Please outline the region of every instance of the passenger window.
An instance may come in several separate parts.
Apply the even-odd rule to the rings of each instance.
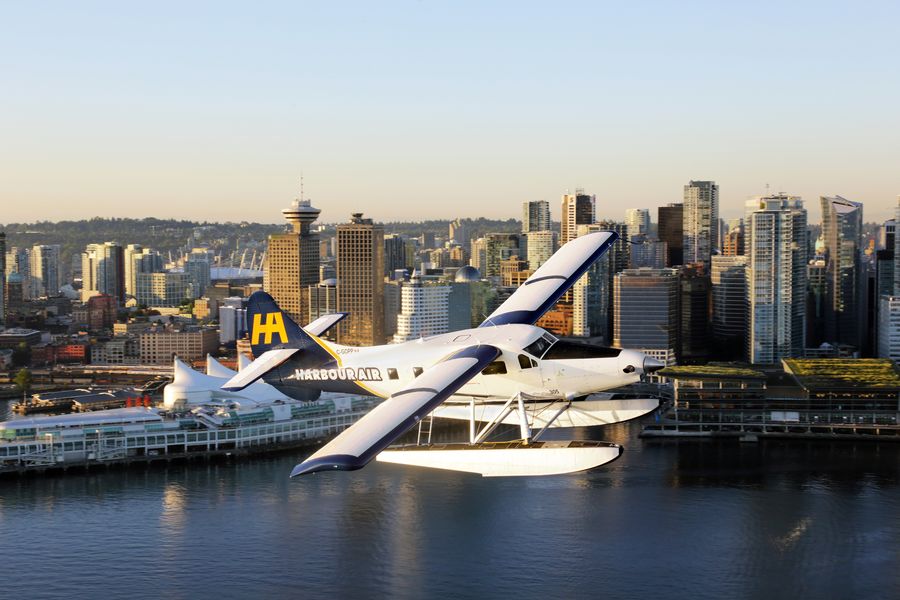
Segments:
[[[483,369],[482,374],[484,375],[503,374],[507,373],[506,365],[502,360],[498,360],[491,363]]]
[[[414,377],[417,377],[422,374],[423,370],[421,367],[414,367],[413,370]]]
[[[388,368],[387,370],[389,379],[393,380],[397,380],[399,378],[397,369],[393,368]]]
[[[528,369],[533,367],[532,360],[527,356],[521,353],[518,357],[518,361],[521,369]]]

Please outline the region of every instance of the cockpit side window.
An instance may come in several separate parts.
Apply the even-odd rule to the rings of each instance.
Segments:
[[[540,359],[544,354],[556,340],[556,339],[546,334],[524,348],[522,349],[526,352]]]
[[[505,362],[502,360],[497,360],[487,365],[482,371],[482,375],[504,374],[508,373],[507,372]]]
[[[529,369],[536,366],[536,362],[525,354],[519,354],[518,357],[518,362],[521,369]]]

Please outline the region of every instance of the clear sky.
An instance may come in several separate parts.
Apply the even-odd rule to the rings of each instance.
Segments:
[[[0,0],[0,222],[104,216],[149,216],[275,222],[297,191],[299,174],[305,174],[306,192],[328,222],[342,221],[356,210],[380,220],[467,217],[520,217],[522,200],[548,199],[558,219],[560,194],[580,186],[598,197],[598,215],[622,218],[627,207],[652,207],[679,200],[688,179],[715,179],[720,185],[722,216],[739,216],[745,199],[769,189],[804,196],[813,222],[819,220],[818,196],[839,194],[865,203],[867,221],[891,217],[900,188],[900,2],[385,2],[35,2]]]

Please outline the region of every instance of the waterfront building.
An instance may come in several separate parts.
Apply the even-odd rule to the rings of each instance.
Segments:
[[[865,329],[865,279],[863,275],[861,261],[862,247],[863,204],[839,197],[826,197],[821,197],[823,236],[825,243],[824,253],[826,276],[824,323],[824,339],[833,344],[846,344],[862,349]]]
[[[649,209],[643,208],[630,208],[625,210],[625,224],[627,225],[629,233],[633,236],[643,235],[645,236],[650,235],[650,214]]]
[[[560,245],[563,245],[577,236],[578,225],[592,225],[595,221],[595,196],[588,195],[578,188],[574,194],[563,194],[562,202]]]
[[[674,269],[626,269],[614,277],[614,346],[638,350],[669,365],[675,364],[678,341],[679,314],[678,310],[679,272]]]
[[[137,290],[137,275],[140,273],[154,273],[163,271],[163,263],[161,255],[157,252],[149,248],[144,248],[139,244],[128,244],[123,251],[124,260],[125,294],[136,298]]]
[[[683,241],[683,223],[684,205],[680,203],[670,203],[669,205],[658,208],[658,237],[666,246],[666,267],[672,267],[684,264]]]
[[[716,256],[711,257],[712,334],[717,355],[723,358],[734,359],[743,356],[746,345],[747,319],[746,272],[749,260],[746,256]]]
[[[884,295],[879,298],[877,337],[877,356],[881,358],[888,358],[894,361],[900,361],[900,296]]]
[[[367,346],[383,344],[385,340],[384,325],[384,233],[383,226],[375,224],[371,219],[363,218],[362,213],[354,213],[350,221],[337,226],[337,303],[338,311],[350,313],[337,327],[338,342],[346,345]]]
[[[681,363],[703,361],[709,359],[711,348],[711,279],[709,273],[698,264],[682,267],[680,275],[679,297],[679,308],[680,316],[677,359]]]
[[[82,256],[82,284],[81,299],[86,302],[92,295],[103,294],[109,295],[119,302],[124,301],[125,287],[124,252],[122,246],[115,242],[107,242],[100,244],[88,244]]]
[[[802,356],[804,348],[807,282],[807,214],[800,197],[777,194],[772,196],[760,197],[748,202],[749,261],[747,290],[749,317],[747,358],[753,364],[769,364],[778,362],[783,358]]]
[[[293,201],[290,207],[282,210],[282,214],[291,226],[291,232],[269,235],[264,270],[263,289],[271,295],[282,310],[298,323],[309,323],[307,311],[308,302],[306,296],[308,287],[319,283],[319,236],[311,227],[321,211],[311,205],[311,201],[301,197]]]
[[[32,298],[57,296],[62,285],[60,266],[60,245],[44,245],[36,244],[31,248],[30,257],[30,292]]]
[[[140,364],[141,360],[140,351],[140,345],[137,337],[122,335],[106,341],[97,342],[91,346],[90,357],[90,363],[93,365],[135,365]]]
[[[449,285],[442,283],[423,281],[416,273],[410,281],[401,284],[401,310],[397,317],[397,330],[393,338],[393,343],[400,343],[425,337],[449,332],[449,297],[451,289]]]
[[[537,201],[529,201],[523,202],[522,234],[527,234],[531,232],[546,231],[550,230],[551,226],[551,219],[549,202],[542,200]]]
[[[719,246],[719,187],[714,181],[690,181],[684,188],[683,221],[683,256],[684,264],[702,263],[707,273],[709,272],[711,255]]]
[[[204,328],[195,328],[181,331],[168,329],[155,331],[148,331],[139,335],[139,345],[141,362],[145,364],[170,364],[174,356],[189,362],[194,361],[205,360],[207,354],[213,354],[218,347],[219,341],[217,333],[214,329]]]
[[[182,272],[165,272],[145,273],[136,273],[136,281],[135,298],[139,304],[149,307],[179,307],[183,302],[194,298],[194,290],[195,280],[193,275]]]

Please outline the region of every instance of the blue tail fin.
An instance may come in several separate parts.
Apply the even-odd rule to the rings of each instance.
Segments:
[[[304,363],[311,366],[324,366],[334,361],[334,357],[325,348],[281,310],[273,298],[267,292],[257,291],[249,297],[247,312],[247,322],[253,355],[258,358],[266,351],[285,348],[296,348],[302,351]]]

